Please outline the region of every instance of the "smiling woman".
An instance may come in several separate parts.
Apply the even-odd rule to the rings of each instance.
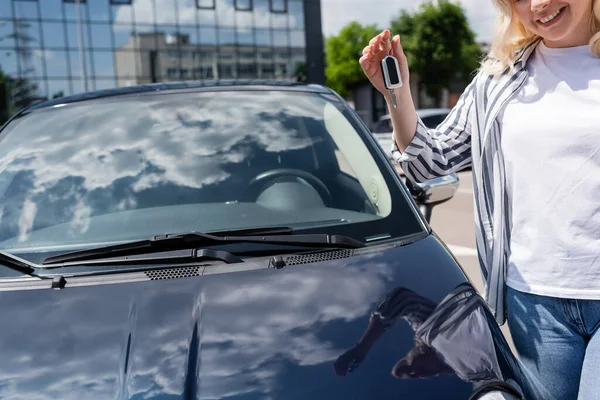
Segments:
[[[501,11],[498,17],[498,21],[496,30],[488,60],[483,64],[483,69],[490,74],[498,74],[514,62],[518,50],[525,45],[539,38],[543,38],[545,45],[549,47],[566,47],[589,44],[591,50],[596,56],[600,56],[600,2],[591,0],[573,1],[569,0],[559,1],[537,0],[492,0]]]
[[[490,51],[478,73],[444,121],[436,128],[428,128],[415,112],[409,83],[397,90],[398,107],[394,108],[380,71],[380,63],[388,52],[398,58],[405,83],[409,80],[408,62],[398,35],[391,39],[389,30],[385,30],[366,44],[359,62],[370,81],[387,99],[393,124],[393,156],[411,181],[419,182],[447,175],[471,164],[474,174],[476,243],[489,306],[500,324],[508,323],[519,357],[550,395],[525,394],[527,399],[597,399],[600,346],[600,256],[600,216],[598,209],[600,186],[600,113],[600,0],[493,0],[498,9],[498,23]],[[578,317],[565,319],[565,312]]]
[[[42,108],[24,115],[7,126],[0,142],[1,248],[14,252],[36,252],[50,247],[63,249],[147,238],[156,234],[195,231],[212,231],[271,226],[290,226],[296,229],[315,229],[338,226],[363,242],[370,235],[404,235],[418,231],[419,226],[385,166],[357,123],[338,100],[320,94],[285,91],[235,91],[231,90],[116,97]]]

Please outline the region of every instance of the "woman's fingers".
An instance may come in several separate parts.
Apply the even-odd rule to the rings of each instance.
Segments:
[[[369,59],[368,55],[364,55],[359,59],[359,63],[363,69],[367,69],[366,68],[370,62]]]
[[[382,35],[381,33],[375,36],[369,41],[369,45],[373,45],[381,41],[382,39]]]

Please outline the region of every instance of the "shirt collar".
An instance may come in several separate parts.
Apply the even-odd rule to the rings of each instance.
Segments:
[[[527,61],[535,49],[536,45],[543,39],[537,38],[531,42],[527,45],[518,51],[518,55],[515,61],[515,67],[518,69],[523,69],[526,65]]]

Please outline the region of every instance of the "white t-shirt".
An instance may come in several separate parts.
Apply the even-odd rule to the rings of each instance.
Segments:
[[[519,92],[513,98],[499,117],[501,128],[501,147],[506,165],[506,179],[511,231],[510,251],[508,261],[507,285],[517,290],[540,295],[584,299],[600,299],[600,60],[592,55],[587,45],[568,48],[548,48],[541,41],[527,63],[529,77]]]

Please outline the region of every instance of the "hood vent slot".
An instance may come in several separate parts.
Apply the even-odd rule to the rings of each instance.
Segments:
[[[317,253],[307,254],[291,255],[293,256],[284,257],[284,261],[287,266],[304,264],[320,262],[330,261],[338,259],[348,258],[353,256],[354,250],[350,249],[345,249],[341,250],[326,251]]]
[[[146,274],[150,280],[158,280],[171,279],[191,277],[200,275],[200,267],[196,266],[194,267],[172,268],[163,269],[159,270],[146,271]]]

